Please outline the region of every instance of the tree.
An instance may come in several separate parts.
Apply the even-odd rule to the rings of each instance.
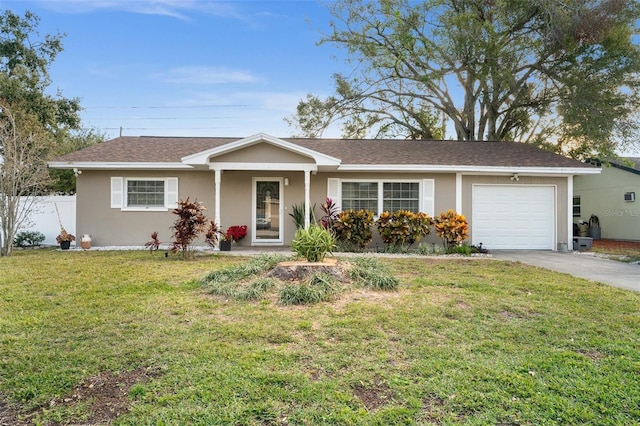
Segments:
[[[70,99],[62,97],[59,92],[54,97],[46,93],[51,83],[48,71],[51,64],[63,49],[62,42],[63,34],[45,35],[43,39],[38,39],[39,35],[37,31],[40,18],[28,11],[21,17],[8,10],[4,10],[0,16],[0,92],[5,103],[19,107],[28,116],[36,119],[44,130],[50,134],[56,146],[55,150],[50,151],[50,155],[61,155],[72,151],[74,147],[83,147],[104,139],[104,135],[90,130],[81,130],[79,117],[80,105],[78,99]],[[39,188],[42,191],[69,192],[75,191],[75,180],[71,171],[52,171],[52,186]],[[16,115],[17,125],[21,127],[20,119],[21,115]]]
[[[17,231],[26,220],[35,203],[35,198],[28,196],[39,192],[41,188],[50,183],[46,160],[53,145],[50,134],[43,129],[37,118],[29,115],[18,109],[12,109],[5,103],[0,103],[0,256],[11,256],[13,249],[13,241]]]
[[[56,146],[54,156],[63,155],[106,141],[106,134],[96,129],[91,129],[83,128],[78,130],[68,132],[62,140]],[[76,177],[74,171],[69,169],[50,169],[49,172],[52,179],[50,185],[44,190],[48,193],[65,194],[73,194],[76,190]]]
[[[350,76],[335,74],[336,95],[323,100],[311,94],[298,104],[297,114],[287,120],[308,135],[320,132],[336,121],[355,126],[360,133],[365,126],[383,135],[387,129],[405,138],[424,138],[435,133],[436,117],[443,114],[459,140],[512,140],[542,144],[550,142],[554,149],[576,157],[598,154],[608,156],[617,148],[625,147],[637,140],[640,72],[640,50],[632,40],[640,14],[640,5],[632,0],[428,0],[420,2],[408,0],[339,0],[330,4],[332,31],[320,41],[346,49],[350,63],[356,65]]]
[[[45,35],[43,40],[37,40],[33,37],[39,35],[37,29],[40,19],[34,14],[28,11],[21,17],[8,10],[4,10],[0,18],[0,89],[3,99],[11,104],[20,103],[27,112],[38,118],[44,128],[54,134],[69,129],[77,129],[80,125],[80,120],[78,114],[80,107],[78,99],[66,99],[58,93],[56,97],[46,94],[46,89],[51,85],[48,69],[58,54],[63,50],[62,43],[63,35],[59,34],[53,35],[49,34]]]

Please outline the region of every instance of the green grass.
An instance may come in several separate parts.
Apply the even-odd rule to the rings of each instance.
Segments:
[[[240,257],[210,256],[187,261],[141,252],[65,252],[40,250],[19,252],[11,258],[0,258],[0,401],[20,405],[25,412],[44,407],[29,418],[42,424],[55,419],[60,423],[82,423],[90,411],[90,403],[59,407],[49,401],[68,395],[85,378],[106,372],[116,373],[142,368],[158,372],[148,382],[137,384],[129,390],[130,411],[113,422],[119,425],[222,425],[313,424],[366,425],[419,424],[620,425],[637,424],[640,414],[640,295],[528,266],[485,259],[390,259],[383,262],[400,280],[396,291],[388,292],[358,287],[331,301],[307,306],[286,307],[266,300],[249,301],[272,284],[259,281],[242,301],[209,294],[199,283],[209,272],[247,262]]]

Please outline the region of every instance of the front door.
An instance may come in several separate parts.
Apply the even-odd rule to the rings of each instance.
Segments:
[[[253,193],[252,244],[283,244],[283,214],[282,191],[282,178],[254,178]]]

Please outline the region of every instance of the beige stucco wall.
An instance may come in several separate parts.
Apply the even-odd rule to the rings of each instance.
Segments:
[[[266,143],[260,143],[225,154],[211,158],[210,162],[241,162],[276,163],[313,163],[313,159]]]
[[[520,176],[517,182],[511,181],[509,176],[462,175],[462,209],[461,213],[465,215],[469,224],[469,234],[471,237],[473,230],[472,194],[474,184],[513,185],[553,185],[556,189],[556,243],[553,247],[557,247],[558,242],[567,242],[568,236],[568,228],[567,177],[548,177]]]
[[[214,204],[213,172],[183,172],[167,171],[163,172],[145,171],[98,171],[84,170],[77,180],[77,208],[76,231],[78,235],[91,234],[93,246],[116,246],[143,245],[149,239],[152,232],[157,231],[162,242],[169,243],[171,235],[170,227],[176,218],[170,211],[123,211],[119,208],[110,208],[110,176],[159,178],[174,177],[179,178],[179,199],[185,198],[188,196],[204,203],[208,210],[208,216],[212,216]]]
[[[214,218],[215,184],[213,171],[163,172],[129,171],[114,172],[85,170],[78,178],[77,219],[76,229],[78,234],[91,234],[95,246],[121,245],[143,245],[149,238],[151,232],[158,231],[162,243],[169,243],[171,234],[170,228],[176,217],[170,212],[123,211],[118,208],[110,208],[110,176],[133,177],[179,177],[179,198],[194,197],[204,203],[209,217]],[[251,244],[253,178],[288,178],[288,186],[284,186],[280,201],[283,206],[283,224],[285,245],[292,240],[296,231],[294,222],[289,215],[293,205],[304,202],[304,172],[279,172],[227,171],[221,174],[221,213],[219,226],[223,230],[232,225],[248,225],[250,235],[239,243],[246,246]],[[435,214],[455,208],[455,174],[383,173],[317,173],[310,176],[310,193],[311,205],[316,204],[315,214],[318,219],[323,215],[320,206],[327,196],[327,179],[334,176],[343,179],[379,179],[383,180],[408,179],[435,179]],[[521,185],[556,185],[557,219],[557,229],[558,241],[565,241],[568,227],[566,178],[521,176],[518,183],[510,181],[509,177],[483,176],[462,176],[462,211],[472,227],[473,219],[471,198],[473,183]],[[438,237],[432,234],[425,242],[440,243]],[[379,242],[377,237],[373,243]]]
[[[169,211],[123,211],[119,208],[110,208],[110,180],[111,176],[160,178],[169,177],[179,177],[179,199],[188,197],[202,201],[207,208],[207,216],[214,218],[215,184],[213,171],[182,172],[108,171],[85,171],[78,177],[77,234],[92,234],[92,244],[96,246],[123,245],[143,245],[149,238],[151,232],[158,231],[160,240],[164,243],[170,242],[171,229],[175,216]],[[293,205],[304,202],[304,172],[276,172],[232,171],[227,170],[221,174],[221,213],[219,226],[222,230],[232,225],[248,225],[250,235],[239,243],[244,246],[251,245],[252,201],[253,178],[287,178],[290,185],[284,186],[280,201],[283,205],[283,224],[285,245],[293,239],[296,229],[290,214]],[[338,177],[345,179],[435,179],[435,212],[439,213],[455,206],[455,174],[445,174],[344,173],[340,174],[318,173],[310,175],[310,192],[311,206],[316,205],[314,213],[319,220],[322,215],[320,205],[327,197],[327,178]],[[437,237],[431,236],[428,242],[438,242]]]
[[[597,175],[575,176],[574,181],[574,196],[581,196],[581,218],[574,218],[574,222],[581,220],[588,221],[592,213],[599,217],[602,238],[626,240],[640,240],[640,199],[634,202],[624,202],[624,196],[625,192],[636,192],[636,197],[640,197],[640,175],[629,172],[613,167],[603,165],[601,174]]]

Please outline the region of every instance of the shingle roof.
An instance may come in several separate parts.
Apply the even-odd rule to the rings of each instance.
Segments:
[[[611,161],[612,166],[633,173],[640,175],[640,157],[621,157],[621,161]],[[628,164],[630,161],[633,165]]]
[[[340,159],[343,165],[416,165],[531,167],[593,167],[584,163],[552,153],[524,143],[506,142],[418,141],[396,140],[360,140],[326,139],[280,138],[283,140]],[[179,163],[183,157],[237,141],[243,138],[195,137],[121,137],[102,143],[59,157],[55,162],[86,162],[107,163],[130,162]]]

